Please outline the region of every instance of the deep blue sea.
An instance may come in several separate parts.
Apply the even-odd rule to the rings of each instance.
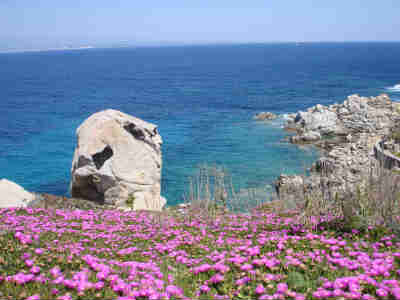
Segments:
[[[269,111],[280,114],[297,111],[319,103],[330,104],[343,101],[348,95],[356,93],[365,96],[374,96],[384,92],[389,93],[393,99],[400,99],[400,78],[400,43],[287,43],[274,44],[123,48],[33,52],[0,54],[0,178],[9,178],[31,191],[68,195],[71,162],[76,141],[75,130],[90,114],[109,108],[117,109],[158,125],[164,141],[163,156],[162,193],[172,205],[181,202],[189,177],[195,173],[199,165],[206,164],[222,166],[230,173],[237,189],[257,188],[264,189],[281,173],[302,173],[319,154],[311,148],[301,149],[284,141],[286,134],[282,129],[283,119],[267,122],[254,121],[252,117],[258,112]]]

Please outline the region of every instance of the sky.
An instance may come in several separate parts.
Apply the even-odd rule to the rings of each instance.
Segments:
[[[0,48],[31,48],[117,44],[144,45],[222,43],[254,43],[296,41],[400,41],[400,0],[237,0],[79,0],[0,0]]]

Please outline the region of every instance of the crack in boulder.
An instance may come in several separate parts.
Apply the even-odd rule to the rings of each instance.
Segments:
[[[135,138],[139,140],[145,141],[145,133],[144,135],[143,131],[136,127],[136,125],[132,123],[130,123],[122,127],[127,131]]]
[[[152,142],[147,139],[145,134],[144,131],[148,133],[151,139],[153,137],[158,133],[156,127],[153,131],[153,133],[151,133],[151,131],[147,129],[146,128],[142,129],[138,127],[134,124],[130,123],[123,126],[123,128],[135,138],[145,143],[151,147],[154,151],[159,152],[159,150]]]
[[[113,156],[113,152],[112,148],[108,145],[103,149],[104,150],[93,155],[92,156],[93,161],[95,165],[98,170],[104,165],[105,161],[106,161]]]

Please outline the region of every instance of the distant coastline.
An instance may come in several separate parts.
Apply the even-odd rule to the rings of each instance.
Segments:
[[[38,52],[57,51],[76,50],[94,49],[96,47],[90,46],[83,46],[79,47],[67,47],[51,48],[33,49],[18,49],[4,50],[0,50],[0,53],[15,53],[34,52]]]
[[[13,53],[34,52],[57,51],[73,50],[96,49],[125,48],[137,48],[179,47],[193,47],[226,46],[230,46],[269,45],[285,45],[289,44],[295,46],[300,46],[322,44],[394,44],[400,43],[400,41],[393,41],[389,40],[385,41],[364,40],[356,41],[333,41],[282,41],[238,42],[200,42],[196,43],[170,42],[163,42],[145,43],[133,44],[128,42],[116,43],[101,43],[94,46],[90,45],[81,46],[40,48],[26,48],[0,49],[0,53]]]

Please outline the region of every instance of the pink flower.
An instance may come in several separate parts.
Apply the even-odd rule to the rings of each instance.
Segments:
[[[181,297],[183,296],[183,291],[178,287],[174,285],[168,285],[166,288],[166,292],[171,295]]]
[[[385,290],[381,288],[376,290],[376,294],[380,297],[385,298],[388,296],[388,292]]]
[[[101,290],[104,286],[104,282],[100,281],[98,283],[97,281],[94,285],[94,288],[97,290]]]
[[[254,268],[252,266],[251,264],[245,264],[239,268],[243,271],[248,271]]]
[[[219,271],[221,273],[225,273],[229,271],[230,269],[229,267],[223,264],[218,264],[214,265],[214,270]]]
[[[248,277],[243,277],[243,278],[236,280],[235,284],[239,286],[241,286],[245,284],[250,281],[250,278]]]
[[[54,288],[52,289],[51,290],[51,294],[53,295],[57,295],[59,293],[58,289]]]
[[[60,275],[60,276],[56,278],[51,282],[54,284],[59,284],[63,283],[64,279],[64,276]]]
[[[394,288],[392,289],[392,293],[396,300],[400,300],[400,288],[396,287],[398,288]]]
[[[20,272],[13,276],[13,280],[18,284],[24,284],[30,281],[34,278],[34,275],[30,274],[25,274]]]
[[[50,274],[54,277],[58,277],[61,273],[61,271],[59,267],[57,266],[53,267],[50,271]]]
[[[203,293],[207,293],[211,290],[210,289],[207,285],[201,285],[200,287],[200,291]]]
[[[26,261],[25,259],[25,263],[28,267],[32,267],[34,263],[34,261],[29,259],[27,259]]]
[[[26,300],[40,300],[40,296],[36,294],[34,295],[33,295],[27,298]]]
[[[301,294],[296,294],[294,298],[296,300],[305,300],[305,296]]]
[[[260,284],[256,287],[255,292],[257,294],[263,294],[265,291],[265,289],[263,285],[261,284]]]
[[[209,283],[210,282],[214,284],[221,282],[224,280],[224,276],[218,273],[216,274],[209,279]]]
[[[352,292],[348,293],[348,298],[353,299],[360,299],[361,297],[361,293],[357,291],[350,291]]]
[[[39,273],[41,269],[39,269],[41,268],[37,266],[33,266],[30,270],[31,273],[35,274]]]
[[[100,272],[96,274],[96,278],[99,280],[104,280],[108,277],[109,273],[104,271],[103,271],[101,272]]]
[[[333,296],[335,297],[339,297],[343,295],[343,291],[340,289],[335,289],[332,293]]]
[[[34,252],[39,255],[43,253],[45,251],[43,249],[39,248],[37,248],[37,250],[36,248]]]
[[[198,266],[193,269],[193,272],[196,276],[199,273],[201,273],[209,271],[212,267],[212,266],[208,264],[204,264],[199,266]]]
[[[286,292],[288,289],[288,287],[286,283],[279,283],[277,286],[277,293],[282,293],[282,294]]]

